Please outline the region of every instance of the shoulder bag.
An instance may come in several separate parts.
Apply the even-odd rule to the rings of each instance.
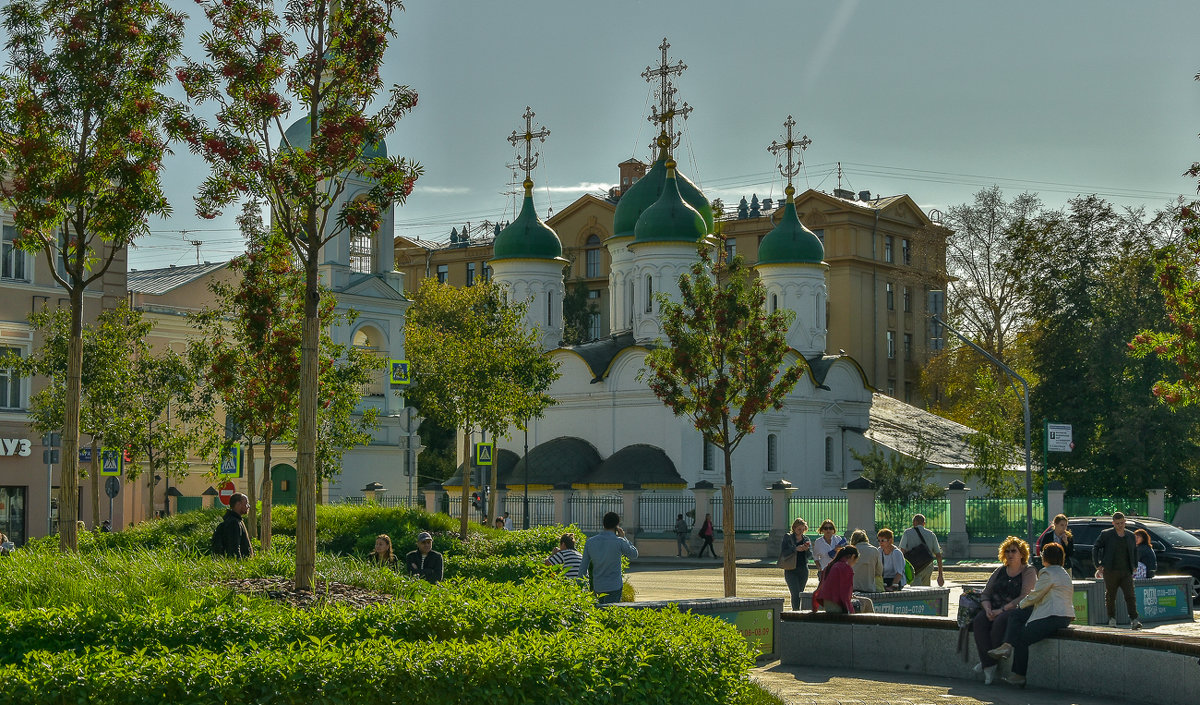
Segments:
[[[906,554],[906,558],[912,565],[915,572],[919,573],[931,563],[933,562],[934,557],[927,545],[921,531],[918,527],[912,527],[918,537],[920,544],[910,549]]]

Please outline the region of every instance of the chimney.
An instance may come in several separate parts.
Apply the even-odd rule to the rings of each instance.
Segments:
[[[867,201],[871,200],[871,194],[869,190],[863,190],[858,193],[859,200],[863,201]]]

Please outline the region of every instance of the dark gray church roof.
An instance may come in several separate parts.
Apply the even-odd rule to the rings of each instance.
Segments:
[[[605,460],[589,475],[576,484],[619,486],[625,488],[687,488],[687,483],[679,474],[673,462],[662,449],[648,444],[634,444],[621,449]]]
[[[611,363],[621,351],[635,345],[633,333],[620,334],[578,345],[559,348],[559,350],[574,352],[583,358],[593,375],[593,382],[599,382],[603,379]]]
[[[229,262],[219,262],[196,265],[174,266],[145,270],[132,270],[128,272],[127,279],[128,288],[131,292],[155,295],[160,295],[191,282],[209,273],[228,266]]]
[[[502,486],[506,483],[506,479],[511,473],[514,466],[518,463],[519,457],[517,454],[507,449],[500,449],[496,454],[495,460],[498,473],[498,485]],[[463,472],[463,466],[460,464],[453,476],[442,483],[444,487],[461,487]],[[487,474],[487,477],[490,481],[490,469]]]
[[[870,412],[869,429],[863,434],[865,438],[890,449],[908,455],[913,455],[917,447],[917,437],[922,438],[928,444],[927,459],[930,464],[948,469],[970,467],[974,462],[972,453],[966,439],[976,431],[968,427],[883,394],[874,393]]]
[[[506,485],[524,485],[526,481],[525,469],[528,462],[528,484],[533,485],[568,486],[579,481],[593,472],[602,462],[600,454],[591,443],[576,437],[559,437],[532,448],[526,457],[521,459],[513,468]]]

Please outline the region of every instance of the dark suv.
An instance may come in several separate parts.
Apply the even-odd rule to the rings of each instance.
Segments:
[[[1157,519],[1145,517],[1127,516],[1126,530],[1132,532],[1142,527],[1149,533],[1158,563],[1156,575],[1171,574],[1186,574],[1191,576],[1194,597],[1200,597],[1200,539],[1186,531]],[[1069,517],[1068,526],[1073,535],[1075,548],[1074,555],[1074,577],[1083,579],[1093,577],[1095,570],[1092,553],[1093,546],[1101,531],[1112,526],[1111,516]]]

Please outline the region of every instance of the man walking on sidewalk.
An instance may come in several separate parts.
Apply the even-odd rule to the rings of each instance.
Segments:
[[[1105,583],[1105,606],[1109,619],[1108,624],[1111,628],[1116,626],[1116,590],[1122,590],[1133,629],[1141,629],[1142,625],[1139,619],[1134,591],[1133,574],[1137,564],[1136,551],[1136,540],[1133,533],[1126,531],[1126,518],[1122,512],[1115,512],[1112,517],[1113,527],[1101,532],[1093,547],[1093,561],[1097,568],[1097,577],[1103,578]]]
[[[600,603],[620,603],[623,583],[621,558],[623,555],[631,559],[638,557],[638,551],[625,537],[623,530],[619,527],[620,517],[614,512],[608,512],[603,516],[602,523],[605,530],[587,539],[582,556],[579,577],[582,582],[591,574],[593,592],[598,596]]]

